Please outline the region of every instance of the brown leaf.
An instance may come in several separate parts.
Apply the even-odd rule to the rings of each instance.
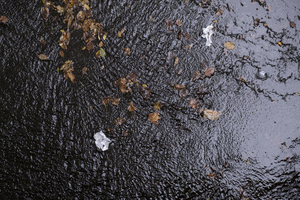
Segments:
[[[87,71],[87,67],[85,67],[82,69],[82,73],[85,74]]]
[[[194,99],[192,97],[189,101],[189,105],[194,109],[197,109],[199,104],[197,100],[198,99]]]
[[[185,86],[184,85],[176,84],[174,88],[178,90],[183,89]]]
[[[65,52],[61,51],[59,53],[61,57],[64,57],[64,53]]]
[[[179,31],[178,36],[179,41],[181,38],[181,31]]]
[[[0,23],[7,23],[8,22],[8,18],[4,16],[0,16]]]
[[[215,69],[211,67],[209,67],[205,72],[205,76],[211,76],[214,72]]]
[[[182,25],[180,21],[178,20],[176,20],[176,24],[179,26],[181,26]]]
[[[71,60],[67,60],[64,64],[60,69],[61,70],[65,71],[64,72],[65,79],[68,79],[69,78],[74,84],[75,80],[74,82],[75,77],[72,72],[73,70],[74,72],[73,67],[73,62]]]
[[[172,19],[166,19],[165,22],[165,24],[168,30],[171,32],[173,31],[173,27],[174,25]]]
[[[161,106],[162,108],[162,103],[158,102],[157,101],[154,105],[154,107],[156,111],[160,110]]]
[[[151,96],[151,92],[148,88],[143,86],[142,88],[141,86],[141,94],[144,99],[148,100]]]
[[[157,112],[153,112],[155,113],[150,113],[148,117],[148,118],[151,122],[156,124],[157,126],[158,124],[158,120],[162,118],[159,117],[159,113]]]
[[[138,83],[139,82],[138,77],[139,76],[135,73],[129,73],[126,78],[128,79],[128,83],[131,84]]]
[[[117,37],[122,37],[124,34],[125,29],[124,28],[120,31],[119,31],[117,35],[119,36]]]
[[[43,17],[45,21],[48,21],[49,13],[49,9],[46,7],[42,7],[41,10],[42,17]],[[1,17],[5,17],[5,18],[7,17],[3,16]]]
[[[130,135],[129,134],[129,130],[125,130],[124,132],[123,130],[123,135],[126,136]]]
[[[225,47],[230,50],[235,48],[235,45],[231,42],[227,42],[229,41],[225,42],[224,47]]]
[[[127,120],[124,118],[116,118],[118,119],[114,120],[114,123],[117,125],[121,125]]]
[[[193,39],[193,36],[191,35],[187,32],[184,34],[185,39],[188,40]]]
[[[178,64],[179,58],[177,57],[175,58],[174,67]]]
[[[103,105],[105,105],[106,108],[106,105],[110,102],[112,98],[110,97],[103,97],[102,101]]]
[[[238,76],[239,80],[240,80],[245,83],[246,81],[242,76]]]
[[[129,102],[129,105],[128,110],[131,112],[137,110],[137,109],[133,104],[132,102]]]
[[[193,47],[193,44],[188,44],[190,45],[186,45],[185,48],[185,49],[188,55],[190,49]]]
[[[294,22],[290,22],[290,26],[293,28],[296,28],[296,24]],[[1,21],[1,20],[0,19],[0,21]]]
[[[92,42],[88,42],[86,46],[88,51],[91,51],[93,48],[93,43]]]
[[[218,16],[218,17],[222,15],[223,14],[223,10],[219,8],[217,12],[216,11],[216,16]]]
[[[213,121],[214,120],[218,119],[219,117],[222,113],[217,111],[206,109],[204,111],[205,116],[204,114],[204,116]]]
[[[74,83],[75,83],[75,79],[74,81],[75,77],[71,71],[74,71],[72,70],[71,70],[69,71],[64,75],[66,76],[67,75],[70,80]]]
[[[187,96],[189,92],[189,90],[185,88],[181,89],[179,92],[179,96],[182,98]]]
[[[40,41],[42,45],[45,45],[46,44],[43,38],[41,38]]]
[[[115,98],[117,99],[112,99],[111,103],[113,104],[111,105],[118,105],[120,101],[120,98]]]
[[[192,76],[193,80],[194,81],[195,81],[199,79],[200,77],[200,71],[195,71],[193,74],[193,78]]]
[[[102,41],[101,40],[98,46],[100,47],[100,48],[104,45]]]
[[[39,59],[44,60],[48,60],[49,58],[44,54],[40,54],[39,57]]]
[[[217,176],[216,175],[215,173],[208,173],[210,174],[206,175],[212,179],[213,179]]]
[[[122,93],[131,92],[132,92],[131,88],[125,83],[127,82],[125,78],[120,78],[120,80],[117,80],[115,83],[116,86],[118,86]]]
[[[125,50],[125,54],[128,55],[130,55],[130,48],[122,48]]]

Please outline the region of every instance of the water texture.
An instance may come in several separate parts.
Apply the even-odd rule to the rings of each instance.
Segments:
[[[48,23],[43,19],[40,12],[42,1],[8,1],[0,0],[0,14],[10,19],[6,24],[0,24],[0,132],[1,136],[0,195],[2,199],[245,199],[297,199],[300,195],[300,95],[300,36],[300,2],[296,0],[251,1],[247,0],[214,0],[202,7],[199,1],[110,1],[92,1],[93,18],[102,24],[107,35],[103,48],[107,51],[105,59],[95,59],[96,47],[90,52],[81,49],[86,44],[80,31],[73,31],[64,58],[59,55],[60,48],[57,42],[65,25],[60,18],[55,19],[51,13]],[[144,100],[138,87],[133,84],[131,93],[123,93],[115,85],[115,81],[131,72],[137,73],[139,81],[151,90],[151,97]],[[93,135],[101,130],[113,141],[106,152],[97,151]],[[62,73],[56,72],[66,60],[72,60],[74,64],[75,83],[65,79]],[[211,47],[206,46],[201,29],[211,24],[215,27]],[[223,113],[215,122],[203,118],[203,114],[198,112],[200,108],[219,111]],[[155,112],[154,105],[158,101],[164,104],[159,111],[160,119],[158,125],[150,122],[148,114]],[[194,71],[204,72],[209,66],[216,69],[212,76],[192,81]],[[121,98],[119,106],[102,104],[102,98],[108,97]],[[186,97],[180,97],[175,84],[185,85],[190,91]],[[188,103],[191,98],[198,99],[198,109],[193,109]],[[224,50],[224,44],[227,40],[236,46],[231,50]],[[121,117],[127,120],[121,126],[114,124],[114,120]],[[128,112],[129,101],[138,108],[135,112]],[[42,61],[37,56],[43,53],[49,57],[49,61]],[[165,22],[171,20],[175,23],[170,32]],[[261,71],[266,72],[266,79],[258,76]],[[223,11],[222,16],[215,15],[220,7]],[[125,31],[122,37],[116,36],[124,27]],[[123,48],[130,48],[130,55],[126,55]],[[193,44],[188,54],[184,47]],[[87,67],[87,74],[82,74],[82,67]],[[42,45],[39,38],[44,38],[46,44]],[[175,20],[180,20],[181,26],[176,25]],[[176,56],[179,64],[174,66]],[[291,28],[290,21],[297,25]],[[210,91],[205,96],[203,90]],[[186,32],[192,37],[185,37]]]

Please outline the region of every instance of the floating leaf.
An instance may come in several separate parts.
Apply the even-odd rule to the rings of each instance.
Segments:
[[[239,80],[240,80],[245,83],[246,81],[242,76],[238,76]]]
[[[193,39],[193,36],[191,35],[187,32],[184,34],[185,39],[188,40]]]
[[[41,10],[42,17],[43,17],[45,21],[48,21],[49,15],[49,9],[46,7],[42,7]],[[5,17],[4,20],[6,17],[5,16],[1,16],[1,17]]]
[[[200,77],[200,71],[195,71],[193,74],[193,78],[192,76],[193,80],[194,81],[195,81],[199,79]]]
[[[149,99],[151,95],[151,91],[146,87],[142,87],[141,90],[141,94],[144,99],[148,100]]]
[[[7,23],[8,22],[8,18],[5,16],[0,16],[0,23]]]
[[[42,38],[41,37],[40,41],[42,45],[45,45],[46,43],[44,39]]]
[[[174,67],[178,64],[179,58],[177,57],[175,58]]]
[[[176,24],[179,26],[181,26],[182,25],[180,21],[178,20],[176,20]]]
[[[117,35],[119,36],[117,37],[122,37],[124,34],[125,29],[124,28],[120,31],[119,31]]]
[[[205,72],[205,76],[211,76],[214,72],[215,69],[211,67],[209,67]]]
[[[107,36],[107,34],[106,32],[103,36],[103,40],[106,40]]]
[[[129,105],[128,110],[131,112],[137,110],[137,109],[133,104],[132,102],[129,102]]]
[[[117,80],[115,83],[116,86],[118,86],[122,93],[131,92],[132,92],[131,88],[125,83],[127,82],[125,78],[120,78],[120,80]]]
[[[216,11],[216,16],[218,16],[218,17],[222,15],[223,14],[223,10],[219,8],[217,12]]]
[[[231,42],[227,42],[229,41],[225,42],[224,47],[225,47],[230,50],[235,48],[235,45]]]
[[[206,119],[206,117],[211,120],[213,121],[214,120],[218,119],[219,117],[222,113],[217,111],[206,109],[202,112],[204,112],[204,116]]]
[[[39,57],[39,59],[44,60],[48,60],[49,58],[44,54],[40,54]]]
[[[126,78],[128,79],[128,83],[131,84],[138,83],[139,82],[138,77],[139,76],[135,73],[129,73]]]
[[[130,135],[129,134],[129,130],[125,130],[124,132],[123,130],[123,135],[126,136]]]
[[[184,88],[179,91],[179,95],[181,98],[185,97],[189,94],[189,90],[185,88]]]
[[[174,88],[178,90],[183,89],[185,86],[184,85],[176,84]]]
[[[192,97],[189,101],[189,105],[194,109],[197,109],[199,104],[197,100],[198,99],[194,99]]]
[[[114,120],[114,123],[117,125],[121,125],[127,120],[124,118],[116,118],[118,119]]]
[[[106,106],[112,99],[112,97],[103,97],[102,102],[105,106],[106,108]]]
[[[156,111],[160,110],[161,106],[162,108],[162,103],[158,102],[157,101],[154,105],[155,110],[158,110]]]
[[[173,27],[174,25],[172,19],[166,19],[165,22],[165,24],[168,30],[171,32],[173,31]]]
[[[155,113],[150,113],[148,117],[148,118],[151,122],[156,124],[157,126],[158,124],[158,120],[162,118],[159,117],[159,113],[157,112],[153,112]]]
[[[61,51],[59,53],[61,57],[64,57],[64,53],[65,52]]]
[[[87,67],[85,67],[82,69],[82,73],[85,74],[87,71]]]
[[[130,48],[122,48],[125,50],[125,54],[128,55],[130,55]]]

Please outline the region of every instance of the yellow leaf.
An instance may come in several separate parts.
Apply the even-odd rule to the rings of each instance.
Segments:
[[[148,117],[151,122],[156,124],[157,126],[158,124],[158,120],[162,118],[159,117],[159,113],[157,112],[153,113],[150,113]]]
[[[103,40],[106,40],[107,36],[106,34],[107,34],[106,32],[103,36]]]
[[[217,111],[206,109],[204,111],[205,116],[209,119],[213,121],[214,120],[218,119],[219,117],[222,113]]]
[[[133,104],[132,102],[129,102],[129,105],[128,110],[131,112],[137,110],[137,109]]]
[[[39,59],[44,60],[48,60],[48,57],[44,54],[40,54],[39,57]]]
[[[231,49],[230,50],[235,48],[235,45],[231,42],[227,42],[229,41],[225,42],[224,47],[226,47],[227,49]]]
[[[160,110],[161,106],[162,108],[162,103],[158,102],[156,102],[154,106],[155,110]]]
[[[278,44],[281,48],[282,47],[282,43],[280,42],[278,42]]]

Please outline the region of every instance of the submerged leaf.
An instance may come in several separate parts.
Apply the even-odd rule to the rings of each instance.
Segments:
[[[130,48],[122,48],[125,50],[125,54],[128,55],[130,55]]]
[[[146,87],[142,87],[141,90],[141,94],[144,99],[148,100],[149,99],[151,95],[151,91]]]
[[[48,60],[49,58],[44,54],[40,54],[39,57],[39,59],[44,60]]]
[[[119,36],[117,37],[122,37],[124,34],[125,29],[124,28],[120,31],[119,31],[117,35]]]
[[[118,86],[122,93],[131,92],[132,92],[131,88],[125,83],[127,82],[125,78],[120,78],[119,80],[115,81],[115,85]]]
[[[114,120],[114,123],[117,125],[121,125],[127,120],[124,118],[116,118],[118,119]]]
[[[224,47],[225,47],[230,50],[235,48],[235,45],[231,42],[227,42],[229,41],[225,42]]]
[[[204,115],[205,119],[206,117],[211,120],[213,121],[214,120],[218,119],[219,117],[222,113],[217,111],[206,109],[204,111]]]
[[[200,71],[195,71],[193,74],[193,78],[192,76],[193,80],[194,81],[195,81],[199,79],[200,77]]]
[[[185,48],[186,52],[189,53],[189,51],[193,46],[193,44],[188,44],[190,45],[186,45]]]
[[[179,26],[181,26],[181,22],[178,20],[176,20],[176,24]]]
[[[197,100],[198,99],[194,99],[192,97],[189,101],[189,105],[194,109],[197,109],[199,104]]]
[[[162,103],[158,102],[156,102],[154,106],[155,110],[158,110],[156,111],[160,110],[161,106],[162,108]]]
[[[87,71],[87,67],[85,67],[82,69],[82,73],[85,74]]]
[[[151,122],[156,124],[157,126],[158,124],[158,120],[162,118],[159,117],[159,113],[157,112],[153,113],[150,113],[148,117],[148,118]]]
[[[0,16],[0,23],[7,23],[8,22],[8,18],[5,16]]]
[[[129,105],[128,110],[131,112],[137,110],[137,109],[133,104],[132,102],[129,102]]]
[[[112,99],[111,103],[113,104],[111,105],[118,105],[120,101],[120,98],[115,98],[117,99]]]
[[[179,91],[179,95],[181,98],[185,97],[189,94],[189,90],[185,88],[184,88]]]
[[[214,72],[215,69],[211,67],[209,67],[205,72],[205,76],[211,76]]]

